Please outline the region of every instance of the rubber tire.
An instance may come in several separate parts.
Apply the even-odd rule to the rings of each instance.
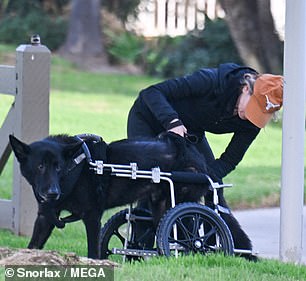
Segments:
[[[128,209],[124,209],[111,217],[105,224],[101,229],[100,234],[100,240],[99,244],[100,250],[100,259],[108,259],[110,255],[112,255],[111,249],[109,249],[109,244],[112,237],[115,234],[122,243],[122,248],[124,245],[123,236],[119,237],[119,233],[116,234],[116,231],[125,224],[127,224],[126,216],[128,213]],[[132,243],[128,241],[128,248],[132,248],[152,250],[155,240],[155,233],[152,221],[137,221],[137,226],[135,222],[131,222],[132,229],[130,237],[133,237],[135,234],[135,229],[141,227],[147,232],[142,240],[146,239],[149,240],[145,242],[136,240]],[[136,208],[132,209],[131,213],[138,216],[144,216],[151,217],[150,211],[140,208]],[[128,260],[139,260],[139,257],[128,257]]]
[[[201,226],[210,229],[215,228],[215,232],[210,235],[211,243],[216,243],[213,235],[218,234],[222,248],[218,249],[218,252],[222,252],[227,255],[233,255],[234,251],[234,245],[231,233],[228,227],[221,217],[211,209],[203,205],[196,203],[181,203],[168,211],[160,221],[156,234],[157,248],[160,255],[172,256],[170,246],[171,234],[173,230],[173,225],[177,222],[178,235],[181,235],[177,241],[181,241],[180,245],[183,247],[182,253],[186,254],[193,253],[199,253],[204,254],[212,252],[216,252],[213,248],[208,246],[215,246],[206,244],[210,242],[207,237],[207,243],[203,243],[204,239],[200,239],[199,231]],[[199,226],[197,231],[194,231],[196,228],[194,224],[196,215],[201,219],[201,223],[197,225]],[[197,240],[198,245],[201,244],[200,248],[196,248],[194,243],[192,243],[192,239]],[[192,232],[186,227],[186,223],[193,227]],[[183,224],[186,228],[181,228]]]

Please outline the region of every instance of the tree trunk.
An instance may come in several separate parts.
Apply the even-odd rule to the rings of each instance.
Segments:
[[[270,0],[255,0],[251,1],[239,0],[219,0],[220,3],[226,14],[225,18],[229,27],[233,39],[239,52],[241,57],[246,64],[256,69],[260,72],[265,72],[278,73],[282,72],[282,63],[283,45],[275,31],[274,23],[270,7]]]
[[[95,58],[99,58],[106,62],[106,54],[103,45],[103,41],[101,29],[101,0],[72,0],[71,5],[71,11],[67,36],[66,41],[61,48],[60,53],[76,62],[82,64],[87,61]]]

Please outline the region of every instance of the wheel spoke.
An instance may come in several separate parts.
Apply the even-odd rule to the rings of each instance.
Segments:
[[[112,259],[117,261],[116,255],[113,255],[113,248],[121,248],[125,245],[126,237],[130,237],[127,246],[128,249],[132,248],[139,249],[146,249],[150,250],[153,249],[154,243],[155,232],[152,221],[147,220],[137,219],[137,221],[131,221],[131,227],[128,231],[130,232],[127,234],[127,222],[126,218],[127,210],[122,210],[111,217],[101,230],[101,257],[106,258],[110,257],[110,255]],[[140,209],[135,209],[132,211],[135,216],[146,217],[151,217],[151,215],[148,211]],[[134,257],[128,256],[127,259],[130,260],[137,260],[142,258],[140,257]]]
[[[200,222],[201,218],[199,214],[196,213],[194,216],[194,224],[192,234],[193,232],[194,236],[197,234],[200,227]]]
[[[168,242],[171,243],[176,243],[181,246],[185,248],[184,249],[188,251],[188,252],[193,251],[193,243],[195,239],[198,235],[197,234],[197,225],[199,225],[199,219],[198,217],[195,221],[192,217],[186,216],[188,217],[178,217],[175,223],[176,223],[177,226],[179,231],[180,231],[178,235],[182,237],[175,240],[172,236],[168,237]],[[186,223],[190,225],[186,226]],[[189,230],[192,229],[192,231]]]
[[[114,230],[113,234],[118,237],[122,244],[124,244],[125,240],[125,238],[120,234],[118,230]]]
[[[220,242],[220,237],[216,228],[217,227],[213,227],[203,238],[203,240],[205,251],[209,250],[214,251],[220,250],[222,249],[224,245],[221,244],[223,244],[221,240]],[[209,239],[212,239],[210,243],[209,240]]]
[[[185,238],[190,240],[191,239],[192,239],[194,235],[193,234],[193,233],[189,231],[189,229],[185,226],[184,222],[183,222],[181,217],[180,217],[176,220],[176,224],[180,229],[184,235]]]
[[[173,237],[169,237],[168,242],[171,243],[176,243],[182,246],[186,247],[190,247],[190,240],[186,239],[179,239],[181,240],[177,239],[178,240],[173,239]]]
[[[205,254],[211,252],[222,251],[227,254],[233,254],[233,249],[232,236],[225,222],[212,210],[204,206],[197,203],[191,203],[182,203],[169,210],[160,223],[156,237],[157,241],[157,246],[160,253],[169,256],[177,255],[179,253],[198,253]],[[173,235],[177,232],[177,236]]]
[[[212,227],[211,230],[206,233],[203,238],[202,237],[204,243],[206,243],[208,239],[210,239],[212,235],[218,234],[217,233],[216,227]]]

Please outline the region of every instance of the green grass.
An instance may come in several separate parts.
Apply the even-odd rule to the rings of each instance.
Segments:
[[[142,76],[99,74],[88,73],[75,70],[70,65],[55,63],[52,70],[51,77],[51,88],[50,115],[51,119],[50,130],[51,133],[67,133],[72,134],[88,132],[102,135],[106,141],[111,141],[126,137],[126,123],[128,111],[140,89],[157,81],[151,78]]]
[[[234,280],[253,281],[273,281],[306,280],[306,266],[285,265],[276,261],[263,261],[256,263],[249,262],[240,258],[217,256],[219,255],[207,256],[205,257],[196,255],[192,256],[182,257],[178,259],[173,258],[169,259],[161,258],[156,258],[144,263],[126,264],[115,271],[115,280],[134,281],[142,281],[161,280],[165,281],[180,280],[193,281],[197,280],[210,281],[230,281]]]
[[[306,266],[298,266],[291,264],[286,264],[271,260],[265,260],[255,263],[247,261],[241,258],[227,257],[219,255],[213,255],[204,257],[196,255],[197,256],[186,256],[178,259],[156,258],[143,262],[137,262],[132,264],[126,263],[114,270],[115,281],[149,281],[156,280],[171,281],[175,280],[180,281],[230,281],[234,280],[253,281],[306,281]],[[0,281],[4,280],[4,267],[0,268]]]
[[[230,203],[235,208],[274,206],[279,204],[281,169],[281,131],[278,127],[270,125],[265,129],[260,132],[260,134],[248,150],[244,158],[237,168],[224,179],[225,182],[233,183],[234,187],[226,190],[226,197]]]
[[[54,134],[61,133],[75,134],[82,133],[94,133],[102,136],[108,142],[126,137],[126,121],[128,112],[140,89],[158,81],[149,77],[141,76],[88,73],[76,70],[72,64],[53,56],[51,74],[50,121],[50,133]],[[155,259],[144,263],[126,264],[115,272],[116,280],[200,280],[220,280],[306,280],[301,277],[306,276],[305,267],[297,267],[272,261],[265,261],[258,263],[248,263],[243,260],[219,257],[197,257],[185,257],[178,260],[170,259]],[[281,158],[281,126],[269,125],[258,137],[252,145],[237,169],[223,180],[227,183],[233,183],[234,187],[226,190],[226,197],[231,208],[270,206],[278,205],[280,188]],[[86,242],[84,226],[80,223],[74,223],[66,226],[64,230],[56,229],[47,243],[45,249],[57,249],[63,252],[73,251],[80,255],[86,255]],[[12,195],[12,157],[9,161],[0,177],[0,198],[10,199]],[[8,231],[0,230],[0,247],[25,248],[28,242],[28,237],[17,237]],[[223,151],[230,139],[231,135],[208,135],[209,139],[216,156],[220,155]],[[13,100],[12,97],[0,95],[0,121],[4,118]],[[111,210],[104,215],[103,222],[115,211]],[[0,46],[0,59],[2,50],[8,52],[6,48]]]

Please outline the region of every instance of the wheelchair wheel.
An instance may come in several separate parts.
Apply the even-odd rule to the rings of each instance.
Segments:
[[[160,254],[167,256],[174,256],[195,253],[205,254],[218,252],[222,252],[227,255],[232,255],[234,252],[234,248],[232,236],[230,231],[222,218],[217,215],[212,209],[197,203],[182,203],[171,209],[166,213],[160,222],[156,233],[157,247]]]
[[[119,261],[121,260],[113,254],[112,249],[115,248],[123,248],[125,243],[125,238],[129,237],[127,244],[127,249],[131,249],[150,250],[153,248],[155,241],[155,233],[153,225],[151,218],[151,213],[144,209],[136,208],[131,211],[132,218],[131,220],[130,231],[131,232],[127,233],[127,226],[128,222],[126,217],[128,213],[128,209],[123,210],[117,213],[111,217],[101,229],[100,236],[100,259],[109,259]],[[141,257],[131,256],[127,256],[127,260],[139,260]],[[144,220],[137,217],[142,217],[147,218]],[[133,214],[135,216],[137,218],[133,218]]]

